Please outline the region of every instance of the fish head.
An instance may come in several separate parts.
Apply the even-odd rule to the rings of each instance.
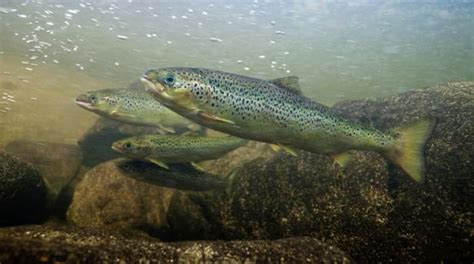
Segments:
[[[146,72],[141,79],[144,83],[147,89],[156,99],[169,108],[179,113],[184,114],[188,112],[193,112],[199,109],[206,100],[206,97],[210,95],[209,90],[209,84],[208,79],[204,71],[196,68],[162,68],[160,69],[153,69]]]
[[[150,153],[149,149],[146,143],[142,142],[141,141],[134,138],[126,138],[128,139],[119,140],[113,143],[112,145],[112,149],[128,157],[137,158],[141,159],[147,157]]]
[[[77,105],[87,110],[100,114],[106,114],[112,112],[116,107],[117,101],[114,97],[110,90],[101,90],[97,91],[90,91],[80,95],[76,97],[75,101]]]

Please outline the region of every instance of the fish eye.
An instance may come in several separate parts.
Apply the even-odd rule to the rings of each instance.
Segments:
[[[166,84],[171,86],[172,85],[173,85],[175,81],[174,77],[171,75],[171,74],[167,76],[164,81],[165,81]]]
[[[92,95],[89,97],[92,102],[93,100],[93,102],[97,100],[97,97],[94,95]]]
[[[132,148],[132,144],[129,142],[128,142],[124,144],[124,148],[127,150],[130,150]]]

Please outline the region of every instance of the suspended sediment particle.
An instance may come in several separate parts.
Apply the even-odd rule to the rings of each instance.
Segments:
[[[223,40],[219,38],[212,37],[208,39],[211,41],[214,42],[222,42]]]
[[[124,40],[128,40],[128,37],[124,35],[117,35],[116,37],[119,39]]]

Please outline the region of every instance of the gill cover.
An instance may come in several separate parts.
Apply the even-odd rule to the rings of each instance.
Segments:
[[[161,69],[153,69],[146,72],[142,79],[148,87],[151,92],[160,102],[174,110],[180,112],[184,111],[187,112],[195,112],[199,110],[199,98],[193,94],[193,88],[197,86],[197,81],[189,77],[194,73],[187,72],[178,68],[165,68]],[[199,87],[205,87],[203,84]]]

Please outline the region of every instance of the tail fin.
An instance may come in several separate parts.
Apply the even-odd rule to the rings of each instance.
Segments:
[[[424,183],[425,179],[425,162],[424,151],[425,145],[432,133],[437,122],[436,118],[432,120],[428,119],[425,119],[403,128],[399,128],[395,130],[399,134],[398,141],[394,148],[386,154],[387,158],[404,170],[410,177],[419,183]]]

